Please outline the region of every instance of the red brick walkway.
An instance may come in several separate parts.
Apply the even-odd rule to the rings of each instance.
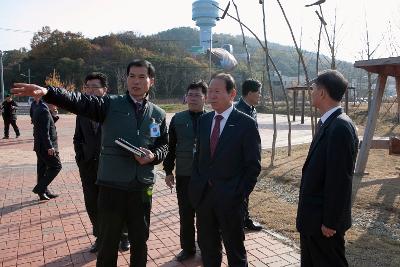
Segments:
[[[74,116],[63,116],[57,124],[60,139],[63,170],[51,185],[51,189],[61,195],[57,198],[46,202],[39,202],[36,195],[31,192],[36,180],[35,156],[32,150],[32,132],[28,117],[21,116],[18,121],[22,129],[22,137],[18,139],[0,140],[0,266],[94,266],[96,262],[96,256],[87,251],[94,239],[91,233],[91,225],[85,210],[81,185],[76,166],[73,162],[72,136],[74,123]],[[162,179],[159,179],[155,186],[151,222],[151,231],[148,243],[148,266],[202,266],[199,256],[182,264],[174,261],[174,256],[180,251],[179,240],[179,221],[176,195],[166,188]],[[265,231],[257,233],[247,233],[245,242],[249,260],[251,266],[299,266],[299,255],[296,249],[284,243]],[[120,253],[118,260],[118,266],[129,266],[129,252]],[[0,131],[4,131],[1,124]],[[225,256],[223,262],[227,263]]]

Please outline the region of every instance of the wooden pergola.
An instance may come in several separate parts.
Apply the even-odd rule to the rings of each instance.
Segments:
[[[307,90],[308,89],[307,86],[299,86],[301,85],[297,86],[287,87],[286,90],[291,91],[292,91],[293,97],[293,119],[291,120],[295,121],[296,119],[296,111],[298,99],[298,94],[300,91],[302,95],[301,116],[301,124],[304,124],[305,103],[305,93]],[[309,89],[312,90],[311,86]]]
[[[305,92],[308,90],[307,86],[303,86],[299,85],[297,86],[287,87],[286,90],[291,91],[292,91],[293,99],[293,116],[292,121],[296,121],[296,107],[297,109],[298,95],[300,91],[302,95],[301,110],[301,124],[304,124],[305,101]],[[353,90],[354,92],[355,88],[353,87],[348,87],[345,93],[345,111],[347,115],[349,107],[348,102],[349,104],[349,98],[348,94],[349,90]],[[312,87],[308,88],[312,91]]]
[[[382,101],[383,94],[385,89],[388,76],[395,76],[398,105],[398,111],[397,115],[399,120],[400,112],[400,57],[392,57],[390,58],[385,58],[361,61],[357,61],[354,63],[354,67],[363,69],[369,72],[378,74],[378,77],[371,105],[368,111],[368,118],[359,154],[356,165],[355,172],[357,174],[364,174],[368,158],[372,143],[379,111]]]

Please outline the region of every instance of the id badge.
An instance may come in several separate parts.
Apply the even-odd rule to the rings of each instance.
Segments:
[[[150,127],[150,137],[159,137],[160,135],[160,125],[155,122],[153,118],[152,124],[151,122]]]

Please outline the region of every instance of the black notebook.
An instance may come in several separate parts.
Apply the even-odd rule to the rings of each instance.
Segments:
[[[144,157],[145,155],[145,153],[137,147],[133,145],[127,141],[121,138],[117,138],[114,142],[119,146],[124,149],[140,157]]]

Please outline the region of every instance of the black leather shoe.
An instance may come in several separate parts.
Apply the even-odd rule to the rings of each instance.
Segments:
[[[95,253],[98,252],[98,245],[97,238],[90,248],[89,252],[91,253]]]
[[[39,199],[41,201],[47,200],[45,201],[50,200],[50,197],[45,193],[38,193]]]
[[[47,191],[46,194],[49,198],[54,199],[52,198],[57,198],[59,195],[52,193],[49,191]]]
[[[131,246],[128,238],[121,238],[120,245],[120,250],[123,251],[128,251],[130,249],[130,245]]]
[[[181,262],[186,260],[195,256],[195,250],[194,252],[190,252],[183,250],[176,256],[176,261]]]
[[[5,136],[1,139],[9,139],[9,137],[7,136]]]
[[[245,223],[244,227],[249,230],[255,231],[259,231],[262,230],[263,227],[257,222],[254,221],[250,219],[249,219],[245,221]]]

